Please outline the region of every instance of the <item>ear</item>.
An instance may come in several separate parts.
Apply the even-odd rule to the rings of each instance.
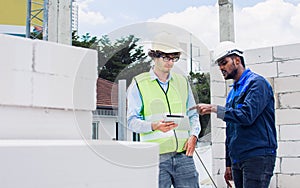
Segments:
[[[234,56],[235,62],[234,60],[235,65],[243,65],[241,64],[241,60],[238,56]]]

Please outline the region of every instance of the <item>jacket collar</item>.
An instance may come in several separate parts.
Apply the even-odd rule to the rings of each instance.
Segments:
[[[251,71],[248,67],[242,74],[239,80],[235,82],[230,86],[234,88],[235,91],[240,85],[243,85],[246,79],[247,75],[248,75],[252,72]]]
[[[149,72],[150,76],[150,80],[152,81],[157,80],[162,83],[164,82],[161,82],[157,76],[154,72],[152,68],[151,68]],[[172,79],[171,72],[170,72],[168,76],[167,81],[164,83],[167,83]]]

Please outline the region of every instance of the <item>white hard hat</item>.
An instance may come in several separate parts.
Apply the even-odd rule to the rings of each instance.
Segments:
[[[177,37],[171,34],[166,32],[163,32],[158,34],[153,38],[152,45],[152,50],[157,50],[161,51],[165,53],[176,53],[184,51],[180,48],[179,40],[178,42]]]
[[[229,41],[223,41],[217,46],[214,52],[214,60],[215,62],[223,58],[234,54],[239,56],[242,57],[243,57],[243,50],[234,43],[235,42]]]

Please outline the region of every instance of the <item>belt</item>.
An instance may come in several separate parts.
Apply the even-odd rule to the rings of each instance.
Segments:
[[[161,154],[159,155],[162,156],[173,156],[181,154],[186,154],[186,150],[185,150],[181,152],[172,152]]]

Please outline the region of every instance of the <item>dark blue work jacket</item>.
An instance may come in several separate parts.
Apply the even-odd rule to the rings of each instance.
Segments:
[[[235,163],[255,156],[268,155],[276,155],[277,143],[275,121],[274,97],[272,88],[267,80],[261,76],[247,69],[246,69],[238,81],[233,84],[233,87],[229,93],[226,102],[226,107],[221,109],[221,112],[223,109],[223,115],[222,119],[226,122],[226,166],[231,166],[231,163]]]

